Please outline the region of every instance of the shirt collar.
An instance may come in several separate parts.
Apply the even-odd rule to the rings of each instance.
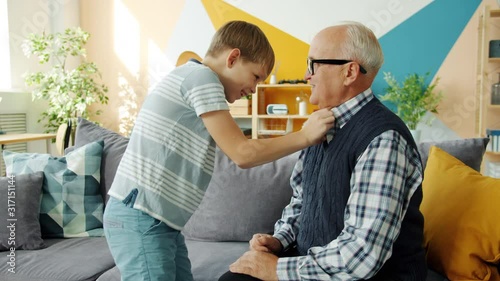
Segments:
[[[373,94],[371,88],[370,88],[352,98],[344,103],[336,107],[332,108],[332,111],[336,121],[336,128],[342,128],[351,118],[353,116],[364,106],[373,99]]]
[[[374,97],[371,89],[369,87],[368,89],[342,104],[338,106],[331,109],[335,118],[335,124],[327,133],[327,144],[331,141],[337,130],[343,127],[351,118],[353,116]]]
[[[197,63],[198,64],[202,64],[200,61],[194,58],[191,58],[187,61]]]

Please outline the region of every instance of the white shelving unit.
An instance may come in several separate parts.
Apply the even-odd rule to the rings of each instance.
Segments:
[[[252,138],[262,138],[280,135],[284,135],[299,129],[316,107],[309,104],[308,97],[311,93],[311,86],[307,84],[259,84],[257,88],[252,100]],[[288,108],[288,114],[282,115],[266,114],[266,108],[268,104],[286,104]],[[298,115],[299,111],[297,103],[297,96],[307,101],[307,110],[306,115]]]
[[[500,63],[500,57],[489,57],[489,46],[491,40],[500,40],[500,9],[492,9],[486,4],[479,20],[478,33],[478,42],[476,96],[476,135],[479,137],[487,137],[487,129],[500,129],[500,105],[491,105],[491,89],[493,84],[499,81]],[[487,149],[484,162],[485,174],[491,176],[500,177],[500,152],[492,151],[491,142]]]

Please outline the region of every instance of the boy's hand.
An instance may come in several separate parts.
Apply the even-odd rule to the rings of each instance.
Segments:
[[[281,252],[283,247],[282,246],[281,242],[276,238],[268,234],[254,234],[252,238],[249,243],[250,244],[249,249],[255,251],[277,253]]]
[[[320,143],[325,140],[326,133],[329,129],[333,127],[335,119],[332,112],[329,108],[323,108],[312,113],[309,118],[304,124],[300,132],[302,133],[307,140],[311,145]]]

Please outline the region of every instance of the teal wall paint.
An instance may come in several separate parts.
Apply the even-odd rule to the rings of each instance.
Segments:
[[[386,34],[379,39],[385,57],[385,61],[373,84],[373,91],[378,96],[382,94],[387,85],[384,79],[384,72],[390,72],[395,75],[396,79],[399,81],[403,80],[408,74],[413,73],[424,74],[430,72],[429,84],[446,57],[481,2],[481,0],[436,0],[428,5]],[[475,56],[475,54],[464,54],[464,56],[468,55]]]

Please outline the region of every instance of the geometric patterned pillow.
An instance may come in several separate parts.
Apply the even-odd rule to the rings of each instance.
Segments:
[[[100,170],[102,150],[104,145],[103,141],[90,143],[73,151],[62,157],[54,157],[48,154],[26,153],[19,153],[4,151],[3,154],[8,174],[22,174],[44,171],[44,182],[42,188],[42,198],[40,208],[40,221],[42,236],[51,238],[56,237],[62,238],[96,236],[103,236],[102,221],[104,204],[100,192]]]

